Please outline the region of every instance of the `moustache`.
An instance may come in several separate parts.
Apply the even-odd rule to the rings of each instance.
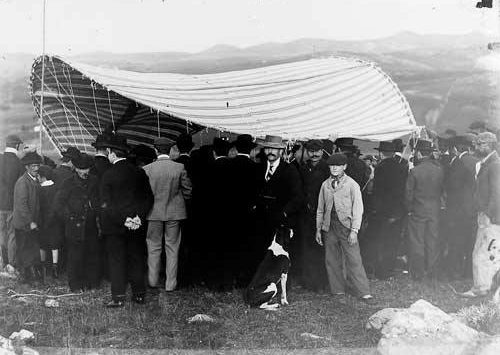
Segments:
[[[267,157],[272,156],[276,157],[276,155],[272,153],[268,153],[267,156]]]

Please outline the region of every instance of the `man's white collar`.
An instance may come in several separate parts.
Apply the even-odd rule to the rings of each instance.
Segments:
[[[7,153],[7,152],[17,154],[18,152],[18,150],[12,147],[6,147],[4,152]]]
[[[115,164],[120,161],[125,160],[127,159],[125,158],[119,158],[117,159],[112,163]]]
[[[157,159],[169,159],[169,155],[167,154],[161,154],[157,156]]]
[[[244,156],[250,158],[250,154],[241,153],[237,153],[238,156]]]
[[[41,186],[45,187],[46,186],[50,186],[54,185],[54,182],[51,180],[47,180],[43,182],[42,181]]]

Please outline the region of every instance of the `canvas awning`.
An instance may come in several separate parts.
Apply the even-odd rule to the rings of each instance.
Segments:
[[[93,66],[56,57],[45,57],[44,98],[42,124],[59,150],[73,144],[82,150],[93,151],[91,144],[105,127],[112,125],[115,131],[127,136],[131,144],[152,144],[154,138],[160,135],[173,140],[182,132],[196,133],[206,127],[234,133],[247,133],[259,137],[268,134],[279,135],[287,139],[327,138],[332,135],[377,141],[401,137],[418,129],[407,101],[390,77],[372,63],[352,58],[330,57],[275,65],[254,69],[213,74],[192,75],[165,73],[141,73]],[[33,64],[31,79],[33,101],[36,112],[40,115],[42,60],[40,56]]]

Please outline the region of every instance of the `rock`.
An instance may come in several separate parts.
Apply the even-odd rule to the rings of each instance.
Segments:
[[[316,335],[314,334],[305,332],[305,333],[300,334],[301,337],[317,340],[323,339],[327,340],[330,340],[330,338]]]
[[[46,299],[44,305],[45,303],[45,307],[52,308],[58,308],[60,305],[59,301],[58,301],[55,299]]]
[[[20,355],[18,354],[26,355],[39,355],[39,353],[35,350],[31,348],[23,346],[16,346],[15,342],[9,339],[0,336],[0,355]]]
[[[476,350],[475,354],[480,355],[496,355],[500,354],[500,336],[496,336],[488,339],[482,342],[480,346]]]
[[[34,334],[27,330],[23,329],[18,332],[13,332],[9,337],[9,339],[17,342],[24,343],[34,339]]]
[[[215,319],[205,314],[196,314],[196,315],[192,317],[187,320],[189,323],[196,322],[215,322]]]
[[[399,312],[403,311],[405,309],[397,308],[386,308],[377,312],[371,316],[368,320],[366,325],[366,329],[368,329],[381,330],[384,325],[389,321]]]
[[[467,352],[480,340],[483,335],[475,330],[471,328],[424,300],[419,300],[406,309],[394,313],[391,319],[386,322],[381,331],[382,337],[379,342],[377,349],[380,354],[387,355],[398,354],[413,355],[431,354],[448,355],[461,354]]]

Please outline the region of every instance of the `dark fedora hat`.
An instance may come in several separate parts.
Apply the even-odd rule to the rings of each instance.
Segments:
[[[80,169],[89,169],[94,163],[93,158],[89,155],[85,153],[81,153],[78,158],[72,159],[72,162],[75,168]]]
[[[287,145],[283,142],[282,137],[270,135],[266,135],[265,139],[260,144],[262,147],[267,148],[285,149]]]
[[[109,148],[119,150],[128,153],[130,149],[130,146],[128,145],[126,137],[123,136],[118,134],[115,134],[110,136],[108,140],[104,143],[103,148]]]
[[[399,138],[391,140],[393,145],[394,145],[394,151],[397,152],[401,152],[405,149],[404,148],[403,140]]]
[[[173,145],[173,141],[165,137],[156,137],[154,140],[154,145],[155,147],[164,146],[169,146]]]
[[[335,142],[335,145],[338,147],[350,148],[354,147],[354,139],[349,137],[343,137],[341,138],[337,138]]]
[[[44,177],[48,180],[52,180],[54,175],[53,173],[53,169],[50,167],[46,165],[40,165],[38,172],[40,176]]]
[[[14,134],[10,134],[12,135],[8,135],[5,140],[7,145],[8,143],[9,145],[13,144],[21,144],[24,142],[19,138],[20,137]]]
[[[257,146],[257,145],[254,141],[253,137],[249,134],[242,134],[237,136],[236,140],[232,143],[238,151],[246,151],[251,150]]]
[[[330,155],[327,160],[326,163],[329,165],[345,165],[348,163],[348,159],[346,155],[341,153],[335,153],[331,155]]]
[[[178,136],[176,140],[176,144],[179,150],[182,151],[186,151],[191,150],[194,146],[191,135],[190,135],[186,133],[183,133]]]
[[[383,152],[393,152],[395,151],[395,147],[393,143],[394,142],[385,141],[381,141],[380,143],[379,141],[379,146],[374,148],[376,150]]]
[[[323,141],[322,141],[318,139],[312,139],[308,141],[304,145],[306,149],[310,151],[318,151],[323,149]]]
[[[149,164],[157,159],[157,155],[155,149],[152,148],[144,144],[140,144],[138,145],[133,147],[130,151],[130,158],[142,162]],[[174,144],[170,140],[168,145]],[[158,147],[163,145],[157,145],[156,144],[154,145]]]
[[[436,150],[432,142],[427,140],[418,140],[415,148],[416,150],[424,152],[429,152],[434,151]]]
[[[27,152],[21,160],[21,161],[23,165],[38,164],[42,164],[43,160],[42,157],[35,152]]]
[[[96,140],[95,142],[91,144],[94,148],[98,149],[105,148],[106,146],[106,142],[110,139],[110,135],[105,133],[103,134],[101,134],[97,135]]]
[[[61,155],[70,159],[72,159],[70,160],[77,158],[81,153],[77,148],[73,146],[69,146],[66,150],[67,151],[61,152]]]

